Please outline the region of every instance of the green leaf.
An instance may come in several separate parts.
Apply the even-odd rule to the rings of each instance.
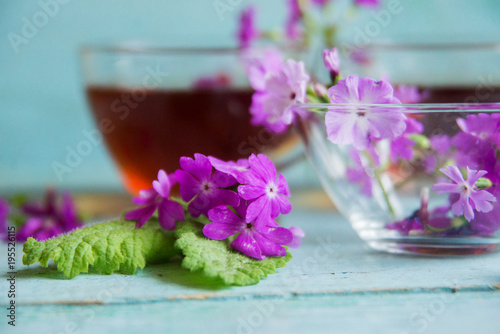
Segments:
[[[187,221],[189,222],[178,223],[175,233],[177,239],[175,246],[179,248],[185,257],[182,262],[182,266],[192,271],[202,271],[206,276],[221,279],[226,285],[249,285],[258,283],[261,277],[267,277],[267,275],[276,273],[277,268],[285,267],[287,263],[292,257],[289,251],[285,257],[272,257],[261,260],[254,259],[246,256],[232,249],[226,241],[218,241],[209,239],[204,236],[202,232],[202,225]]]
[[[67,278],[72,278],[83,272],[88,272],[89,264],[104,274],[110,274],[118,270],[126,274],[134,274],[137,268],[143,268],[148,263],[164,262],[181,253],[174,246],[175,239],[173,232],[163,230],[156,219],[152,219],[140,229],[135,229],[135,222],[126,221],[122,219],[94,225],[76,230],[68,234],[42,242],[38,242],[32,238],[28,239],[23,248],[24,253],[23,264],[28,265],[38,262],[46,268],[50,258],[54,259],[57,269],[63,272]]]

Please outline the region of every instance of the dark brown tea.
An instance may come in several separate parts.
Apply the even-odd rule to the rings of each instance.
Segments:
[[[483,103],[500,102],[500,87],[483,85],[478,85],[475,87],[440,87],[422,88],[426,93],[427,97],[421,103],[462,103],[466,104]],[[424,126],[429,135],[446,134],[451,135],[457,132],[459,129],[456,119],[459,117],[465,117],[467,113],[432,113],[427,116]]]
[[[214,156],[224,160],[234,160],[248,156],[252,153],[266,151],[275,147],[290,135],[288,134],[277,136],[272,134],[264,128],[251,126],[249,110],[253,91],[231,89],[178,91],[149,89],[141,91],[126,88],[89,86],[86,91],[97,123],[103,134],[107,146],[122,172],[125,185],[130,192],[136,193],[141,189],[150,188],[152,180],[156,179],[159,168],[170,173],[179,168],[179,157],[184,156],[193,156],[196,152]]]

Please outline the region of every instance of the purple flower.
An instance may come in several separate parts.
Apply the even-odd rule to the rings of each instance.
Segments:
[[[409,235],[413,231],[422,231],[428,228],[444,231],[451,225],[451,219],[446,216],[450,208],[449,206],[438,207],[434,209],[429,213],[428,209],[429,197],[429,192],[427,187],[422,188],[421,197],[421,207],[417,210],[409,217],[400,221],[385,225],[389,229],[396,230],[405,235]]]
[[[398,137],[405,131],[406,127],[405,121],[406,117],[401,111],[393,109],[381,109],[380,107],[364,108],[362,109],[355,106],[358,104],[382,104],[401,103],[398,99],[393,96],[393,88],[387,81],[379,81],[369,78],[363,78],[359,79],[357,75],[352,75],[339,81],[337,85],[329,88],[328,95],[332,103],[337,103],[352,104],[352,106],[344,107],[339,109],[335,108],[328,111],[325,117],[325,122],[329,140],[335,144],[345,145],[352,144],[357,150],[364,150],[369,146],[371,138],[378,139],[388,138],[393,139]]]
[[[434,135],[429,138],[430,147],[436,152],[439,154],[445,154],[450,152],[451,146],[450,138],[446,135]]]
[[[175,171],[175,175],[180,185],[180,190],[181,196],[184,201],[191,201],[188,206],[188,210],[193,217],[197,217],[201,214],[207,215],[208,211],[216,206],[225,205],[236,206],[239,202],[238,194],[231,190],[223,189],[232,186],[236,181],[234,177],[219,171],[215,171],[212,175],[212,166],[208,158],[202,154],[194,153],[195,159],[184,157],[180,157],[180,165],[181,169]]]
[[[219,73],[214,76],[201,77],[196,80],[193,84],[193,88],[200,90],[209,90],[224,89],[229,87],[231,83],[231,78],[227,74],[223,73]]]
[[[282,227],[278,227],[276,223],[270,220],[263,224],[257,224],[254,222],[247,222],[244,216],[248,216],[246,201],[241,201],[240,205],[235,208],[235,213],[229,208],[221,206],[211,209],[208,213],[208,217],[213,222],[204,226],[203,232],[206,237],[216,240],[223,240],[235,234],[239,233],[237,237],[231,242],[231,247],[248,256],[258,259],[275,256],[286,256],[286,250],[283,246],[292,242],[293,236],[291,231]]]
[[[286,180],[282,174],[277,177],[275,166],[265,155],[261,154],[256,156],[253,154],[249,157],[250,170],[242,173],[238,179],[241,184],[238,188],[238,192],[241,197],[246,200],[253,201],[249,204],[246,216],[247,222],[251,222],[257,219],[266,221],[270,218],[274,220],[280,213],[287,214],[291,211],[291,205],[286,197],[291,197]]]
[[[300,37],[301,33],[299,26],[299,24],[302,18],[302,12],[299,4],[299,0],[288,0],[288,17],[286,21],[285,32],[287,37],[292,39],[296,39]]]
[[[236,179],[240,176],[241,173],[247,171],[249,167],[248,159],[240,159],[236,162],[232,161],[223,161],[214,157],[210,156],[208,158],[213,167],[218,171],[228,174],[232,176]]]
[[[290,242],[285,245],[290,247],[294,249],[299,248],[302,242],[302,238],[305,237],[305,232],[301,229],[297,227],[291,226],[289,229],[289,230],[292,234],[293,238]]]
[[[399,85],[394,88],[394,96],[400,100],[404,104],[411,104],[418,103],[428,98],[429,92],[427,91],[420,92],[419,88],[417,86],[405,85]]]
[[[255,25],[255,18],[256,12],[254,7],[251,6],[241,12],[239,22],[239,27],[237,35],[240,47],[245,48],[249,47],[253,41],[259,37],[259,32]]]
[[[452,140],[452,144],[457,147],[457,151],[465,153],[464,159],[480,164],[483,159],[483,157],[496,147],[500,145],[500,118],[500,114],[486,114],[482,113],[477,115],[467,115],[465,120],[461,118],[457,119],[457,123],[463,132],[458,133]]]
[[[373,196],[372,195],[372,185],[374,174],[372,169],[371,171],[369,166],[365,166],[358,151],[353,149],[349,151],[349,155],[351,159],[354,163],[356,167],[351,167],[347,168],[346,173],[346,177],[349,182],[361,185],[361,193],[369,197]],[[378,167],[380,163],[379,157],[375,151],[373,146],[369,146],[367,151],[375,165],[374,167]]]
[[[290,118],[284,115],[286,110],[295,103],[300,103],[305,101],[306,93],[306,87],[309,77],[305,70],[304,63],[291,60],[287,60],[283,65],[281,71],[272,74],[265,80],[265,89],[261,91],[257,91],[253,96],[250,111],[252,115],[252,124],[265,126],[271,131],[275,133],[282,133],[286,131],[291,120]]]
[[[429,174],[434,173],[436,166],[441,165],[449,158],[451,150],[451,142],[449,136],[445,135],[434,135],[429,138],[429,142],[430,146],[434,152],[431,152],[423,158],[423,164],[425,168],[425,172]]]
[[[330,50],[323,50],[322,57],[323,55],[323,61],[326,68],[329,72],[333,83],[337,77],[338,77],[340,69],[340,61],[337,48],[334,48]]]
[[[259,91],[265,90],[266,79],[272,74],[278,73],[282,70],[284,62],[283,58],[280,52],[274,49],[266,49],[260,57],[253,48],[243,53],[243,60],[245,64],[246,71],[250,84],[254,90]]]
[[[500,114],[489,114],[481,113],[477,115],[467,115],[465,120],[461,118],[457,119],[457,123],[463,132],[475,137],[479,140],[486,140],[496,144],[500,144],[500,133],[498,132],[500,124]]]
[[[411,231],[421,231],[425,229],[424,225],[420,222],[420,219],[416,216],[414,215],[410,217],[397,222],[388,224],[387,223],[386,228],[393,230],[395,230],[403,234],[404,235],[409,235]]]
[[[373,8],[378,7],[379,5],[379,0],[354,0],[355,5],[362,7]]]
[[[362,49],[354,49],[349,53],[349,57],[353,62],[363,66],[367,66],[371,63],[371,59],[369,53]]]
[[[63,193],[59,200],[55,189],[50,189],[46,191],[45,200],[45,204],[41,204],[32,202],[24,204],[21,208],[21,212],[28,217],[25,223],[19,229],[16,235],[16,239],[23,241],[27,240],[28,237],[32,237],[39,241],[43,241],[75,229],[84,225],[78,218],[72,197],[69,193]]]
[[[160,225],[167,230],[175,230],[175,221],[181,221],[185,219],[184,210],[181,204],[169,199],[171,187],[176,183],[175,175],[169,175],[163,170],[158,171],[158,180],[153,181],[153,188],[139,191],[139,196],[134,198],[133,202],[138,205],[143,205],[140,208],[130,211],[125,215],[125,220],[137,220],[136,228],[142,227],[158,208],[158,220]]]
[[[424,129],[422,124],[416,120],[408,117],[405,121],[406,125],[406,129],[403,134],[403,135],[391,141],[390,148],[391,149],[390,154],[392,161],[396,162],[400,159],[410,161],[413,157],[414,153],[412,148],[417,144],[408,137],[412,134],[422,133]]]
[[[465,181],[458,167],[454,166],[450,166],[439,170],[456,183],[455,184],[445,183],[438,183],[434,185],[432,189],[439,192],[439,194],[447,193],[460,195],[459,199],[452,205],[452,213],[457,216],[462,215],[463,214],[469,223],[474,217],[474,210],[481,212],[488,212],[492,210],[493,206],[491,202],[496,202],[496,198],[492,194],[485,190],[476,190],[475,184],[477,180],[487,174],[487,171],[481,170],[470,170],[467,166],[467,178]]]
[[[493,203],[493,209],[489,212],[486,213],[482,212],[477,213],[474,219],[470,222],[470,226],[472,231],[474,235],[490,235],[500,229],[500,202],[495,202],[497,203]],[[493,194],[497,198],[500,194],[500,187],[496,187]]]

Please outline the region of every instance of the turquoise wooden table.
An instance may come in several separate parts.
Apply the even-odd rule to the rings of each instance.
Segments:
[[[38,266],[23,267],[21,263],[22,248],[17,246],[16,305],[16,327],[7,325],[6,310],[8,301],[7,248],[5,244],[1,245],[2,273],[0,302],[2,310],[0,333],[110,333],[114,331],[121,333],[331,333],[500,333],[500,252],[486,255],[442,258],[392,255],[373,251],[358,238],[345,220],[331,211],[298,210],[283,218],[283,226],[297,225],[308,233],[301,248],[293,252],[294,259],[276,275],[271,275],[256,286],[222,288],[211,282],[200,284],[203,278],[189,274],[178,263],[150,266],[132,276],[116,274],[109,276],[94,274],[83,274],[71,280],[66,279],[54,269],[42,269]]]

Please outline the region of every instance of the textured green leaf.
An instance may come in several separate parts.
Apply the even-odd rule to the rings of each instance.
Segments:
[[[135,222],[127,221],[120,219],[79,229],[72,232],[44,242],[38,242],[32,238],[28,239],[23,248],[24,253],[23,264],[28,265],[38,262],[43,266],[47,267],[49,259],[53,259],[59,271],[62,271],[67,278],[72,278],[83,272],[88,272],[89,264],[104,274],[110,274],[118,270],[126,274],[134,274],[137,268],[143,268],[148,263],[164,262],[176,255],[180,255],[179,250],[174,247],[175,238],[173,232],[163,230],[154,217],[146,225],[139,229],[135,229]]]
[[[174,245],[182,250],[183,255],[185,256],[182,262],[182,266],[192,271],[202,271],[206,276],[221,279],[225,284],[232,285],[249,285],[258,283],[261,277],[267,277],[267,275],[276,273],[277,268],[285,267],[287,263],[292,257],[289,251],[285,257],[273,257],[262,260],[253,259],[233,250],[226,241],[221,241],[211,240],[205,237],[202,232],[202,225],[189,222],[178,223],[175,233],[177,240]]]

